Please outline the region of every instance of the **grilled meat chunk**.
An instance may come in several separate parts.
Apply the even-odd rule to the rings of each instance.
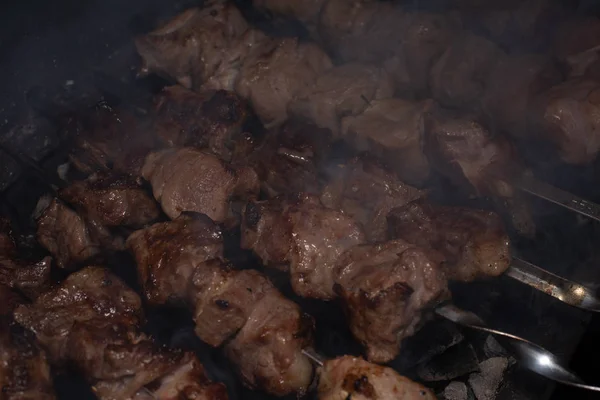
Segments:
[[[343,356],[325,362],[320,371],[318,394],[320,400],[343,400],[347,399],[358,400],[434,400],[437,398],[427,388],[400,375],[391,368],[373,364],[360,358],[349,356]]]
[[[334,281],[333,270],[335,263],[341,254],[350,247],[365,241],[364,233],[353,219],[338,211],[324,207],[315,196],[302,194],[292,201],[280,198],[259,202],[249,202],[244,211],[242,226],[242,247],[253,250],[267,266],[282,267],[290,271],[293,290],[301,296],[328,300],[335,296],[333,289]]]
[[[249,159],[249,163],[257,173],[261,182],[261,189],[269,197],[275,197],[282,194],[289,194],[303,192],[318,194],[321,190],[321,182],[319,174],[320,167],[326,159],[330,149],[331,132],[327,129],[320,128],[312,124],[291,119],[275,132],[269,133],[265,141]]]
[[[346,164],[340,166],[336,165],[330,173],[328,185],[324,188],[321,198],[323,204],[332,209],[340,209],[346,214],[361,224],[367,236],[370,241],[380,241],[385,239],[387,226],[386,217],[390,210],[403,205],[422,196],[423,192],[400,181],[394,173],[387,170],[380,164],[365,156],[355,158]]]
[[[433,165],[439,173],[446,176],[461,186],[469,187],[479,195],[485,195],[509,197],[513,195],[514,189],[510,183],[513,177],[520,172],[517,158],[509,142],[504,139],[493,137],[488,129],[475,118],[468,115],[458,115],[443,111],[433,113],[427,122],[426,135],[426,149]]]
[[[446,106],[467,109],[471,109],[478,104],[479,99],[483,95],[490,71],[502,53],[498,46],[483,37],[469,33],[466,33],[457,37],[451,45],[442,55],[431,69],[430,85],[433,97]]]
[[[528,123],[530,111],[530,104],[540,92],[548,89],[562,80],[562,75],[559,70],[550,59],[544,56],[535,54],[527,54],[525,55],[506,55],[500,58],[493,68],[489,77],[483,97],[481,101],[483,110],[492,121],[505,132],[514,137],[521,138],[528,135]]]
[[[116,109],[105,103],[99,103],[94,107],[71,118],[64,128],[65,134],[74,144],[74,149],[69,156],[70,160],[77,169],[86,174],[111,169],[139,176],[139,170],[146,154],[159,145],[153,135],[147,135],[151,128],[150,120],[144,121],[124,109]]]
[[[455,114],[441,111],[433,114],[427,122],[426,135],[426,150],[434,168],[441,174],[457,185],[480,196],[490,196],[500,212],[506,215],[516,230],[523,235],[531,237],[535,234],[535,227],[529,206],[522,193],[516,191],[512,184],[513,180],[518,179],[523,170],[521,163],[512,145],[506,138],[494,136],[475,118],[467,115],[458,116]]]
[[[401,207],[395,208],[388,216],[389,232],[393,239],[401,239],[418,246],[438,250],[444,257],[447,276],[451,279],[463,281],[471,281],[481,277],[489,276],[493,277],[501,275],[510,265],[510,242],[499,216],[492,212],[468,208],[440,206],[427,203],[422,200],[418,200]]]
[[[360,115],[344,117],[341,122],[341,129],[343,137],[356,149],[360,151],[368,152],[385,161],[404,181],[418,185],[423,183],[429,176],[429,163],[423,149],[425,112],[430,108],[430,101],[416,102],[393,98],[378,100],[373,100],[369,102],[368,106]]]
[[[600,43],[597,38],[600,33],[600,19],[595,16],[583,16],[569,19],[560,24],[555,34],[554,47],[554,53],[557,58],[567,66],[569,78],[584,77],[597,80],[598,76],[600,60]]]
[[[234,271],[222,261],[222,238],[217,226],[205,217],[191,221],[183,216],[174,221],[158,224],[133,234],[128,242],[135,255],[146,298],[155,304],[166,303],[171,296],[183,299],[193,307],[197,335],[205,342],[216,347],[228,342],[226,352],[239,371],[246,385],[278,395],[306,391],[312,376],[312,367],[308,359],[301,353],[301,349],[309,343],[311,330],[297,305],[283,297],[265,276],[250,270]]]
[[[589,163],[595,159],[600,148],[600,120],[598,113],[600,102],[600,84],[592,80],[572,79],[556,86],[540,94],[535,101],[531,111],[531,124],[530,129],[545,140],[550,142],[556,149],[560,157],[565,163],[578,165]]]
[[[303,394],[308,388],[313,376],[313,368],[309,359],[301,353],[301,349],[311,344],[314,325],[311,318],[303,314],[297,305],[284,297],[274,289],[255,304],[243,327],[226,347],[226,351],[230,359],[235,363],[246,383],[251,387],[261,388],[272,394],[282,396],[292,392]]]
[[[248,151],[246,133],[244,129],[247,123],[251,123],[253,115],[247,102],[232,92],[222,90],[199,93],[190,91],[180,86],[171,86],[166,88],[157,96],[155,108],[156,113],[155,128],[157,136],[170,146],[191,146],[207,150],[225,160],[230,161],[246,156]]]
[[[55,400],[54,390],[49,367],[45,353],[36,342],[35,335],[12,321],[10,317],[2,316],[0,320],[0,386],[2,390],[2,398],[6,400]],[[7,303],[3,303],[4,308]]]
[[[288,118],[287,106],[294,96],[313,83],[319,75],[332,66],[330,59],[319,47],[312,43],[299,42],[297,38],[277,38],[266,41],[247,56],[243,62],[235,86],[235,91],[243,97],[248,99],[264,125],[268,128],[279,126]]]
[[[69,276],[61,285],[39,297],[33,304],[20,306],[14,313],[16,321],[33,332],[42,346],[48,351],[49,357],[55,365],[72,364],[81,370],[86,378],[93,386],[99,399],[122,399],[133,398],[139,392],[145,393],[153,389],[150,385],[174,379],[180,380],[181,385],[169,386],[177,390],[170,392],[175,398],[198,386],[188,382],[178,371],[195,358],[191,355],[165,349],[158,346],[138,330],[143,318],[140,298],[116,277],[103,268],[88,267]],[[201,392],[211,393],[210,386],[221,385],[208,383],[205,379],[207,390]],[[221,398],[227,398],[221,388]]]
[[[348,316],[350,328],[354,336],[367,348],[367,358],[371,361],[381,363],[388,362],[397,356],[402,339],[414,334],[423,321],[423,312],[449,297],[445,274],[440,264],[440,257],[436,252],[423,249],[402,240],[395,240],[382,243],[359,245],[349,248],[337,261],[334,271],[336,284],[334,290],[341,297]]]
[[[180,84],[189,89],[198,89],[210,77],[214,74],[223,60],[227,58],[227,53],[235,40],[245,33],[249,26],[233,2],[218,0],[206,3],[203,8],[193,8],[186,11],[169,21],[165,25],[146,35],[136,38],[135,44],[142,59],[141,74],[155,73],[173,78]]]
[[[41,245],[47,249],[52,255],[56,261],[57,265],[62,268],[70,268],[87,260],[99,253],[99,244],[93,239],[85,220],[76,212],[57,199],[53,199],[38,221],[37,238]]]
[[[154,199],[142,188],[140,179],[127,175],[104,172],[91,175],[85,180],[76,182],[59,191],[60,198],[70,204],[89,220],[94,221],[103,226],[110,227],[122,226],[136,228],[146,225],[159,217],[160,211]]]
[[[197,215],[191,216],[183,214],[173,221],[155,224],[145,229],[134,232],[127,240],[127,246],[135,256],[136,260],[139,279],[146,299],[152,304],[164,304],[171,300],[186,300],[190,289],[191,280],[195,270],[203,263],[213,258],[222,258],[223,248],[223,240],[221,230],[214,222],[204,215]]]
[[[50,282],[50,276],[52,260],[51,257],[46,257],[38,262],[31,262],[22,260],[0,257],[0,285],[8,287],[21,293],[30,299],[34,299],[46,289]]]
[[[309,120],[319,127],[331,129],[334,136],[339,136],[340,128],[340,119],[345,116],[355,116],[361,114],[367,107],[372,100],[391,97],[393,93],[393,84],[386,72],[379,68],[370,65],[354,63],[348,63],[331,69],[320,75],[315,82],[300,90],[288,106],[289,113]]]
[[[191,211],[205,214],[216,222],[224,222],[228,216],[230,199],[237,196],[243,199],[247,199],[257,194],[259,190],[258,178],[252,168],[242,167],[236,170],[230,167],[215,156],[192,148],[176,148],[153,153],[148,156],[142,170],[142,174],[151,184],[155,198],[160,202],[163,210],[170,218],[175,219],[184,211]]]

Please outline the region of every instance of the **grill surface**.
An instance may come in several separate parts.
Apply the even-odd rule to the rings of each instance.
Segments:
[[[0,41],[0,54],[7,54],[0,61],[3,96],[0,100],[0,127],[3,140],[13,148],[24,152],[49,170],[64,162],[67,148],[57,140],[52,121],[33,113],[26,100],[25,92],[36,85],[44,89],[30,92],[30,102],[46,112],[56,105],[77,106],[96,100],[103,94],[94,83],[93,71],[98,70],[132,83],[136,59],[131,41],[132,34],[148,30],[158,17],[165,18],[199,2],[167,2],[156,0],[139,0],[124,2],[113,0],[79,2],[64,0],[51,4],[31,0],[26,2],[15,2],[4,16],[1,37],[12,39]],[[509,363],[499,394],[489,399],[549,399],[554,388],[550,382],[512,364],[502,349],[487,337],[460,330],[448,322],[435,320],[406,342],[401,356],[391,364],[401,372],[423,381],[441,393],[451,380],[469,381],[473,387],[490,383],[480,382],[484,377],[472,374],[483,360],[496,356],[486,366],[502,370],[505,362]],[[573,355],[589,320],[589,315],[504,278],[492,281],[458,285],[453,288],[455,304],[478,314],[497,328],[515,333],[534,341],[567,359]],[[595,261],[599,259],[600,226],[543,201],[532,199],[540,234],[533,241],[516,241],[515,246],[523,257],[553,272],[582,283],[597,282]],[[197,350],[201,360],[215,379],[227,383],[231,399],[268,399],[266,395],[250,392],[240,386],[226,361],[219,352],[203,344],[195,337],[189,316],[183,311],[177,313],[159,309],[150,311],[148,330],[160,340],[171,345]],[[0,151],[0,184],[3,211],[11,215],[28,251],[36,252],[30,215],[39,196],[49,190],[44,182]],[[360,352],[335,306],[298,299],[285,284],[283,277],[274,275],[274,279],[317,320],[317,349],[327,356]],[[550,168],[538,165],[539,177],[591,200],[600,201],[597,164],[584,168]],[[57,377],[57,389],[61,399],[95,398],[75,370]],[[241,267],[252,267],[256,260],[232,244],[229,248],[230,257]],[[116,262],[131,266],[121,274],[130,284],[135,285],[135,272],[130,258],[124,256]],[[557,399],[575,393],[579,398],[588,395],[572,389],[560,388],[555,395]],[[574,368],[593,383],[600,380],[577,368],[585,358],[576,358]],[[156,87],[157,82],[150,80],[135,84],[145,91]],[[434,194],[448,204],[459,201],[441,192]],[[596,322],[588,333],[590,337],[599,329]],[[589,354],[585,347],[579,354]]]

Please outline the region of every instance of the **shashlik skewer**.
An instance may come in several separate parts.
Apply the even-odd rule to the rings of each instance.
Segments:
[[[44,293],[31,304],[21,305],[14,312],[14,318],[19,324],[33,332],[39,342],[47,352],[51,363],[56,366],[73,365],[81,370],[99,398],[110,400],[130,399],[134,400],[149,399],[169,400],[177,398],[214,400],[228,398],[223,384],[210,382],[204,374],[203,368],[193,354],[160,347],[138,329],[143,319],[140,297],[106,269],[97,267],[87,267],[72,274],[58,286]]]
[[[491,61],[492,57],[481,57],[482,49],[489,48],[492,53],[501,53],[498,47],[483,38],[479,38],[482,43],[477,51],[467,51],[467,54],[477,54],[479,65],[474,61],[473,70],[465,73],[492,73],[490,80],[485,89],[484,108],[495,119],[513,134],[521,134],[529,130],[522,126],[527,118],[528,102],[533,101],[534,91],[538,93],[552,85],[560,82],[560,73],[539,57],[500,56],[495,69],[490,68],[490,64],[480,64]],[[541,111],[533,115],[543,114],[547,124],[554,124],[553,132],[563,132],[563,140],[557,139],[559,143],[570,144],[565,153],[568,160],[592,157],[597,152],[597,148],[589,154],[588,146],[594,146],[595,140],[582,143],[576,138],[591,134],[594,129],[580,132],[576,128],[583,126],[586,117],[581,114],[573,124],[557,123],[561,118],[550,119],[547,113],[557,113],[560,107],[566,108],[562,112],[566,115],[586,113],[585,95],[581,98],[582,89],[576,88],[586,85],[590,86],[589,82],[580,84],[575,83],[570,86],[563,85],[565,105],[561,106],[559,102],[564,100],[559,93],[554,95]],[[572,210],[585,216],[598,220],[600,215],[600,206],[591,202],[534,180],[523,172],[521,178],[517,175],[516,186],[526,192]],[[310,16],[300,13],[294,1],[281,2],[255,1],[255,6],[270,10],[275,13],[297,18],[303,23],[316,24],[323,23],[319,16],[319,12],[312,12]],[[372,4],[361,5],[360,1],[348,1],[346,7],[356,7],[355,13],[369,20],[393,13],[397,14],[397,21],[401,21],[401,11],[393,11],[393,7],[388,5]],[[461,61],[458,67],[468,65],[460,54],[452,54],[466,49],[471,38],[478,39],[473,35],[467,35],[465,40],[457,39],[455,49],[449,47],[441,58],[436,62],[431,74],[433,78],[442,76],[436,69],[444,68],[444,63],[454,57]],[[454,108],[461,99],[456,96],[465,93],[465,80],[456,77],[456,68],[452,68],[450,83],[446,82],[446,86],[456,80],[460,82],[460,90],[450,90],[451,96],[450,103]],[[439,100],[444,93],[441,86],[433,79],[432,86],[435,98]],[[576,28],[584,32],[600,25],[597,21],[587,20],[585,26]],[[320,2],[321,7],[313,7],[324,14],[324,4],[336,4],[334,0]],[[568,96],[570,89],[583,105],[579,106],[573,104],[572,96]],[[385,42],[389,48],[400,47],[392,41]],[[357,39],[355,45],[360,48],[363,43]],[[478,100],[478,95],[468,97],[472,100]],[[547,94],[541,93],[542,100]],[[557,93],[557,88],[549,91]],[[517,88],[520,84],[525,90]],[[482,79],[473,79],[477,83]],[[373,11],[366,11],[371,6]],[[518,115],[521,121],[515,120]],[[343,35],[341,30],[337,35]]]

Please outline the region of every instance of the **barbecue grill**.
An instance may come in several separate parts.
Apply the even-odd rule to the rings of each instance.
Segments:
[[[66,161],[70,147],[56,134],[53,117],[58,110],[83,108],[99,101],[139,104],[167,82],[154,76],[143,79],[135,79],[136,56],[131,39],[133,35],[151,30],[157,18],[164,19],[199,3],[133,1],[126,4],[111,1],[69,4],[65,1],[62,7],[37,4],[26,12],[22,3],[12,6],[2,37],[14,39],[0,43],[2,53],[10,55],[0,60],[3,71],[5,94],[0,104],[2,135],[0,182],[3,212],[10,216],[23,244],[30,247],[32,255],[39,252],[30,216],[39,198],[61,182],[55,173]],[[442,318],[436,318],[404,343],[401,355],[391,363],[396,370],[429,386],[446,399],[534,399],[563,398],[569,395],[594,396],[588,392],[562,387],[527,370],[515,360],[513,352],[491,334],[465,330]],[[539,232],[535,240],[517,239],[513,244],[519,256],[557,275],[593,288],[598,280],[594,265],[597,260],[596,242],[600,240],[599,223],[540,198],[549,198],[594,219],[600,218],[593,205],[569,196],[571,192],[586,199],[600,201],[597,185],[596,163],[585,167],[551,167],[540,162],[535,172],[540,181],[523,182],[529,192],[540,197],[531,199]],[[581,338],[597,334],[597,321],[590,322],[594,315],[503,276],[495,280],[453,285],[453,302],[461,308],[474,312],[495,329],[516,334],[544,347],[557,355],[590,383],[600,383],[600,378],[582,368],[594,355],[593,342]],[[190,317],[187,311],[157,308],[149,312],[148,330],[161,342],[196,352],[212,378],[227,385],[231,399],[267,399],[272,397],[242,387],[225,357],[218,351],[201,342],[194,333]],[[361,353],[336,306],[299,298],[293,293],[285,277],[273,271],[271,278],[307,312],[315,317],[317,325],[315,346],[324,357]],[[72,399],[95,398],[76,370],[58,375],[56,382],[59,398]],[[273,23],[241,2],[248,15],[275,35],[307,35],[303,27],[295,23]],[[228,258],[245,268],[257,262],[252,256],[231,244]],[[464,204],[464,199],[443,188],[431,196],[449,204]],[[117,272],[129,285],[136,287],[135,268],[131,259],[123,256],[130,268]],[[545,182],[568,191],[563,196],[552,187],[540,186],[539,182]],[[444,2],[433,1],[419,7],[444,7]],[[564,300],[565,293],[549,293]],[[232,237],[228,241],[235,243],[240,238]],[[546,293],[555,289],[546,285]]]

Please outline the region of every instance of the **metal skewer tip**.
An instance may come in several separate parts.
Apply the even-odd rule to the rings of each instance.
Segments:
[[[600,391],[600,387],[585,384],[582,379],[562,364],[559,358],[552,353],[540,346],[518,336],[505,332],[496,330],[488,327],[480,317],[473,313],[461,309],[452,304],[448,304],[437,308],[435,311],[438,315],[453,322],[468,328],[485,332],[506,340],[510,345],[519,357],[522,364],[527,368],[545,377],[564,384],[594,391]]]
[[[600,205],[569,193],[544,182],[540,181],[525,173],[518,182],[518,186],[521,190],[556,204],[582,215],[600,222]]]
[[[514,279],[561,301],[572,306],[589,311],[596,312],[600,312],[600,301],[597,297],[595,291],[582,285],[568,280],[547,271],[517,257],[513,257],[511,265],[504,274]]]
[[[316,364],[321,367],[324,365],[325,359],[319,354],[312,349],[308,348],[310,349],[303,349],[302,352],[303,354]]]

